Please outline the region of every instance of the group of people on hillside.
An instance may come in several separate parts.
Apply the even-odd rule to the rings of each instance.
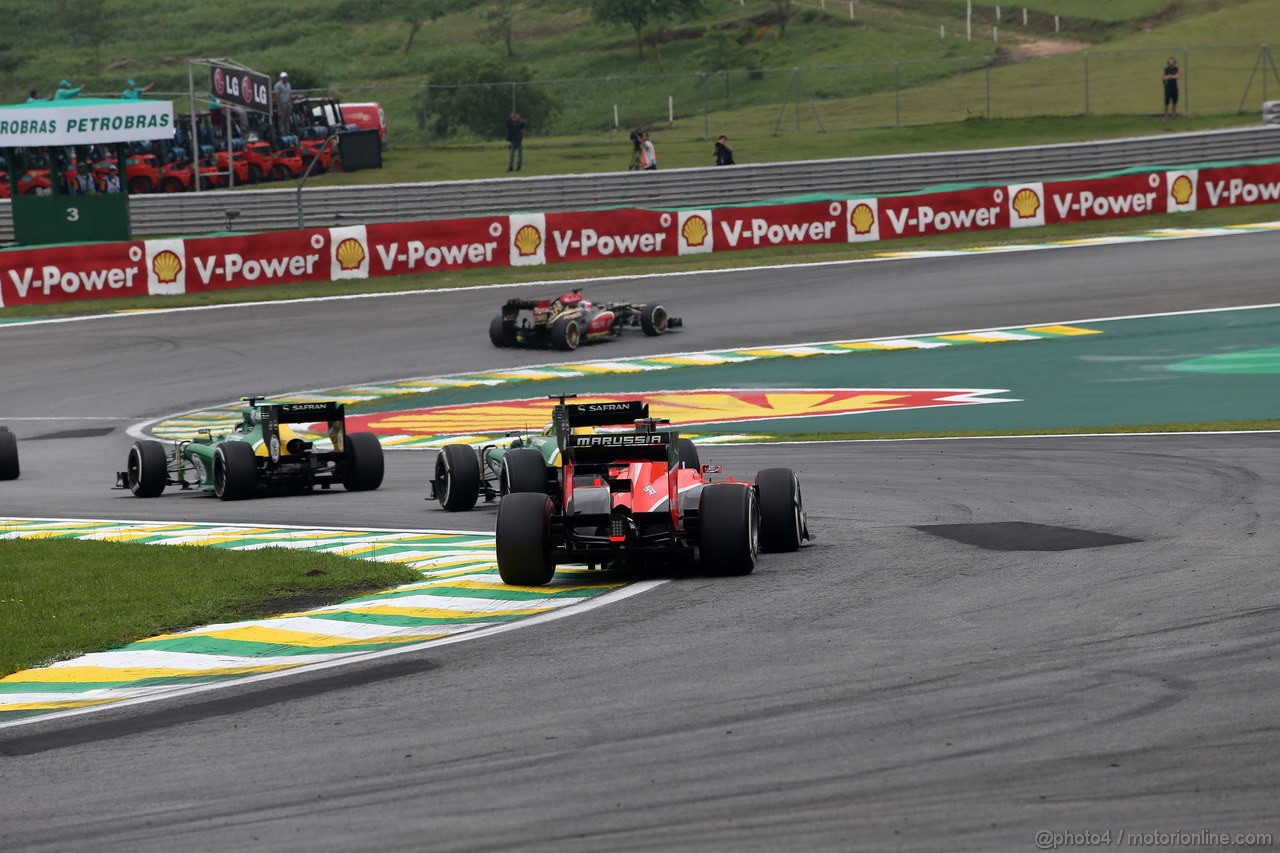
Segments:
[[[45,101],[60,101],[73,99],[81,93],[83,86],[73,87],[69,81],[64,79],[60,81],[52,95],[48,97],[42,96],[37,89],[31,89],[26,103],[37,103]],[[155,83],[150,83],[145,86],[139,87],[135,80],[129,79],[126,83],[126,87],[120,95],[120,99],[131,100],[139,100],[142,94],[154,87]]]

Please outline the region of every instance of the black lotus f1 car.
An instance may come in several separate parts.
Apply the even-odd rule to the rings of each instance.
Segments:
[[[490,340],[496,347],[508,347],[521,345],[551,347],[563,350],[576,350],[580,344],[617,337],[623,329],[639,327],[646,335],[657,336],[684,325],[681,318],[670,316],[665,307],[655,303],[594,303],[584,298],[579,287],[552,299],[537,300],[513,298],[506,302],[500,314],[491,321]]]

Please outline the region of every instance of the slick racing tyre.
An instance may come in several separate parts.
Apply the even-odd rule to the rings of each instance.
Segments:
[[[481,471],[478,457],[474,448],[463,444],[452,444],[442,447],[436,459],[433,485],[435,496],[443,509],[453,512],[471,510],[478,500],[481,480]]]
[[[700,470],[701,466],[698,448],[691,439],[683,438],[677,439],[677,447],[679,463],[680,468],[696,470]]]
[[[346,437],[346,458],[343,479],[344,488],[349,491],[364,491],[377,489],[382,483],[385,469],[383,451],[378,437],[371,433],[348,433]]]
[[[20,469],[16,435],[4,427],[0,427],[0,480],[10,480],[17,479],[20,475]]]
[[[555,572],[555,565],[551,554],[550,521],[555,508],[552,499],[545,494],[518,493],[505,496],[499,505],[496,524],[496,553],[500,576],[505,584],[523,586],[541,586],[551,582]]]
[[[254,495],[257,484],[257,465],[252,447],[243,441],[227,441],[219,445],[214,452],[214,492],[219,499],[226,501],[246,499]]]
[[[663,305],[647,305],[642,308],[640,314],[640,322],[644,334],[650,336],[657,336],[662,334],[668,329],[669,314]]]
[[[133,495],[143,498],[149,498],[161,495],[167,484],[168,455],[164,447],[158,440],[139,440],[134,443],[128,453],[126,472],[127,485]]]
[[[491,343],[496,347],[502,348],[515,346],[517,342],[517,334],[515,325],[507,323],[501,314],[491,321],[489,332]]]
[[[699,504],[699,548],[703,568],[710,573],[724,575],[746,575],[753,571],[759,548],[758,512],[753,489],[736,484],[718,483],[705,486],[701,492]]]
[[[548,479],[546,466],[541,452],[535,449],[524,448],[510,450],[502,456],[500,474],[500,490],[502,495],[517,493],[547,493]]]
[[[805,521],[798,479],[790,468],[772,468],[760,471],[756,478],[760,515],[760,544],[763,551],[770,552],[790,552],[798,550],[806,534]]]
[[[568,351],[576,350],[581,342],[581,325],[579,319],[574,317],[562,317],[553,324],[550,330],[550,339],[555,348]]]

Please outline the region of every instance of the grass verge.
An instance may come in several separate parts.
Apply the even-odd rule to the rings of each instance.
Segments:
[[[244,552],[197,546],[169,546],[93,541],[15,539],[2,542],[5,569],[0,575],[0,676],[76,655],[117,648],[135,640],[210,623],[243,619],[313,607],[418,580],[418,574],[402,566],[305,551],[275,548]]]

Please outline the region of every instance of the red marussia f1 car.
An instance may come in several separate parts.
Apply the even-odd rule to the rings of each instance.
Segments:
[[[670,316],[664,306],[654,303],[594,303],[582,297],[580,288],[553,299],[534,300],[513,298],[507,301],[500,314],[491,321],[490,340],[498,348],[522,345],[552,347],[563,350],[576,350],[581,343],[610,339],[618,336],[623,329],[639,327],[646,335],[655,336],[683,325],[681,318]]]
[[[592,569],[663,563],[698,564],[712,574],[743,575],[752,572],[760,551],[793,552],[810,538],[797,478],[790,468],[770,468],[759,472],[754,483],[734,479],[712,482],[706,476],[721,471],[717,465],[700,466],[694,446],[673,431],[657,428],[669,421],[649,417],[648,406],[639,400],[555,406],[553,420],[564,464],[555,494],[516,491],[501,498],[496,522],[496,551],[500,576],[507,584],[532,586],[549,584],[559,563],[585,563]],[[632,424],[632,432],[596,431],[593,427]]]

